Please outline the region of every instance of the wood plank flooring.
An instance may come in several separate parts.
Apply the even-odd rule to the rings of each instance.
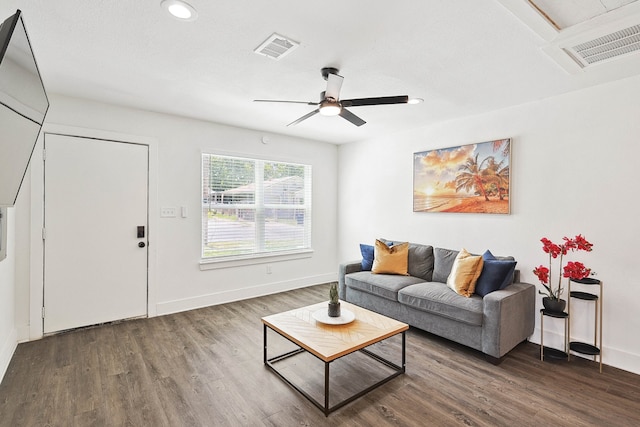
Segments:
[[[407,332],[407,372],[325,418],[320,411],[263,365],[263,332],[260,317],[327,300],[328,284],[156,318],[135,320],[74,331],[19,345],[0,387],[0,426],[407,426],[547,426],[640,426],[640,376],[606,366],[602,375],[594,362],[573,358],[571,362],[540,362],[538,345],[521,343],[498,367],[488,363],[480,353],[413,328]],[[368,374],[365,356],[348,356],[331,368],[336,399],[363,385],[382,372]],[[313,393],[322,392],[322,363],[311,356],[300,355],[290,359],[287,371]],[[379,344],[376,350],[389,355],[398,354],[399,342],[392,339]],[[291,345],[269,334],[269,351],[277,352]]]

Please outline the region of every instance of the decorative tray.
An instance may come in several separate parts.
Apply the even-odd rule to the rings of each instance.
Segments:
[[[317,321],[321,323],[332,325],[342,325],[350,323],[355,319],[355,314],[352,312],[343,308],[339,317],[328,317],[328,308],[323,308],[313,312],[312,317]]]

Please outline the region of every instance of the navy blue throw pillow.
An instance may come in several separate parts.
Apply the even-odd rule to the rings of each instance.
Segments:
[[[494,291],[505,288],[511,283],[515,269],[516,261],[512,260],[499,260],[495,258],[491,252],[488,249],[483,255],[483,269],[476,284],[475,293],[482,297]]]
[[[360,248],[362,256],[362,271],[371,271],[374,259],[374,246],[372,245],[360,244]]]

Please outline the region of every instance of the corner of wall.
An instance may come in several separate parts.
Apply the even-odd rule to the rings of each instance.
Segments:
[[[10,362],[17,347],[17,330],[13,328],[0,347],[0,382],[1,382],[9,366]]]

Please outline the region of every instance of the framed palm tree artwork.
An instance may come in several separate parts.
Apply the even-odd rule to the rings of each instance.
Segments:
[[[414,153],[413,204],[413,212],[445,212],[470,213],[510,214],[510,166],[511,138]]]

